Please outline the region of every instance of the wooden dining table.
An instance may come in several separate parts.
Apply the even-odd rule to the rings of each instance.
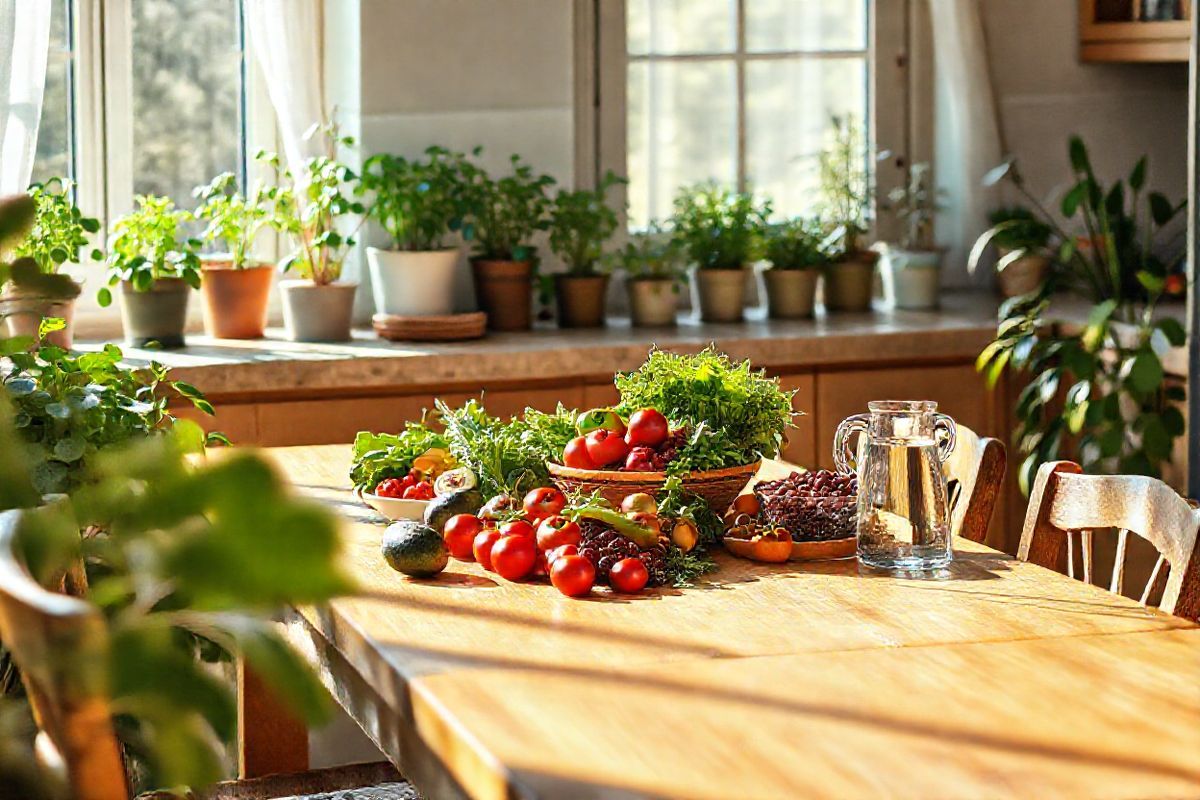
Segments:
[[[266,451],[297,490],[335,508],[345,521],[344,564],[361,591],[319,608],[297,608],[287,621],[289,637],[314,666],[341,705],[427,798],[680,798],[905,797],[919,798],[1200,797],[1200,627],[966,540],[956,540],[954,562],[935,574],[903,577],[863,569],[853,560],[759,564],[716,553],[717,569],[690,586],[619,595],[600,588],[584,599],[569,599],[544,582],[508,582],[470,562],[454,561],[436,579],[415,580],[390,570],[379,553],[384,521],[351,494],[348,446],[312,446]]]

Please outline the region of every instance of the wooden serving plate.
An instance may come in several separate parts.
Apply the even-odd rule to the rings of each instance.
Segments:
[[[782,563],[786,561],[803,561],[840,559],[854,557],[856,553],[856,537],[852,536],[839,539],[820,541],[792,542],[790,553],[785,557],[776,557],[776,554],[757,554],[758,546],[750,540],[727,537],[723,539],[723,546],[735,556],[767,563]]]
[[[377,314],[373,317],[373,326],[377,336],[390,341],[456,341],[482,338],[486,332],[487,315],[483,311],[457,314],[425,316],[404,316]]]

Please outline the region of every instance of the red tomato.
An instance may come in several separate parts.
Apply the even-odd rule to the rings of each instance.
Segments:
[[[637,446],[646,446],[655,449],[667,439],[669,432],[668,422],[664,415],[655,409],[647,408],[635,412],[630,418],[625,438],[626,442],[630,447]]]
[[[563,456],[563,462],[565,466],[579,469],[594,470],[597,466],[586,450],[586,436],[577,436],[566,445]]]
[[[591,563],[584,557],[577,555],[564,555],[552,561],[550,569],[550,576],[552,584],[562,593],[567,596],[576,597],[589,593],[595,580],[595,572]]]
[[[547,551],[544,554],[546,561],[551,564],[559,558],[568,555],[578,555],[578,547],[574,544],[564,544]]]
[[[538,554],[532,538],[520,535],[504,535],[496,542],[490,553],[493,570],[506,579],[516,581],[528,575],[535,565]]]
[[[388,478],[378,483],[374,490],[374,494],[381,497],[397,498],[401,497],[405,487],[401,480],[394,478]]]
[[[561,516],[551,516],[541,521],[538,526],[536,535],[538,548],[544,551],[551,550],[563,545],[578,545],[581,541],[581,531],[578,524]]]
[[[474,539],[482,531],[482,522],[474,516],[469,514],[460,514],[451,517],[446,523],[443,530],[443,537],[450,554],[456,558],[467,560],[473,560],[473,547]]]
[[[532,490],[524,496],[523,508],[527,518],[537,521],[559,514],[566,505],[566,498],[558,489],[547,487],[541,487]]]
[[[500,526],[499,530],[502,536],[520,536],[531,539],[531,541],[536,539],[536,533],[534,527],[527,521],[523,519],[516,519],[505,523]]]
[[[599,466],[609,465],[625,459],[628,449],[621,435],[605,429],[601,429],[590,432],[585,438],[587,453],[592,462]]]
[[[635,593],[641,591],[648,581],[648,573],[643,563],[637,558],[630,557],[621,560],[612,566],[609,573],[609,583],[617,591],[627,593]]]
[[[474,538],[472,550],[475,559],[484,569],[489,571],[493,570],[491,555],[494,546],[501,537],[500,532],[493,528],[487,528],[478,533]]]
[[[421,481],[405,489],[402,496],[404,499],[427,500],[433,499],[434,493],[431,483]]]

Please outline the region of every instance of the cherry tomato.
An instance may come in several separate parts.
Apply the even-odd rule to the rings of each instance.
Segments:
[[[641,446],[656,448],[667,439],[669,431],[669,425],[665,416],[655,409],[647,408],[635,412],[630,418],[625,440],[630,447]]]
[[[527,521],[523,519],[516,519],[505,523],[500,526],[499,530],[502,536],[520,536],[528,538],[533,542],[536,538],[535,528]]]
[[[564,555],[552,561],[550,569],[550,576],[552,584],[562,593],[567,596],[576,597],[587,594],[592,588],[595,578],[595,572],[591,563],[584,557],[577,555]]]
[[[577,417],[576,428],[581,435],[585,435],[595,430],[606,429],[622,435],[626,433],[626,427],[620,416],[611,409],[597,408],[582,413]]]
[[[426,482],[419,482],[405,489],[402,495],[403,499],[426,500],[430,500],[435,496],[431,485]]]
[[[606,429],[598,429],[585,436],[587,453],[592,462],[599,466],[605,466],[625,459],[628,449],[621,435]]]
[[[574,544],[564,544],[544,552],[546,561],[551,564],[559,558],[568,555],[578,555],[578,547]]]
[[[538,521],[559,514],[566,505],[566,498],[558,489],[547,487],[541,487],[532,490],[524,496],[523,508],[527,518],[534,521]]]
[[[540,578],[548,576],[548,572],[549,566],[546,553],[538,551],[535,563],[532,569],[527,577],[532,578]]]
[[[538,548],[544,551],[551,550],[563,545],[578,545],[581,541],[581,531],[578,524],[561,516],[551,516],[541,521],[538,526],[536,535]]]
[[[405,488],[401,481],[395,478],[389,478],[380,482],[375,488],[373,493],[378,496],[382,497],[397,498],[401,496]]]
[[[469,514],[460,514],[451,517],[446,523],[443,530],[443,537],[450,554],[456,558],[467,560],[473,560],[473,547],[474,539],[482,531],[482,522],[474,516]]]
[[[533,539],[522,535],[504,535],[493,546],[490,554],[493,570],[504,578],[515,581],[527,576],[535,565],[538,555]]]
[[[586,436],[577,436],[566,445],[563,456],[563,464],[568,467],[580,469],[593,470],[598,467],[588,454],[586,447]]]
[[[501,537],[500,532],[494,528],[486,528],[478,533],[473,540],[472,551],[475,559],[485,570],[493,571],[491,555],[494,546]]]
[[[609,573],[609,583],[617,591],[627,593],[635,593],[641,591],[645,586],[648,580],[648,573],[643,563],[637,558],[630,557],[621,560],[612,566]]]

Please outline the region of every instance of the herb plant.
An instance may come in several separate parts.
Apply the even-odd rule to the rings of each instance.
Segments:
[[[485,259],[522,261],[531,259],[535,254],[531,241],[536,232],[547,230],[550,201],[547,192],[556,181],[548,175],[536,175],[530,165],[523,162],[519,155],[511,155],[512,174],[496,180],[474,162],[466,162],[463,171],[463,189],[469,211],[462,233],[465,239],[475,242],[477,256]]]
[[[611,256],[619,270],[625,273],[627,280],[669,280],[673,282],[677,291],[679,284],[687,281],[687,273],[683,247],[680,241],[662,230],[656,222],[652,222],[648,230],[632,236],[626,246]]]
[[[853,114],[845,117],[833,117],[827,144],[819,159],[822,219],[833,229],[833,240],[839,241],[842,255],[851,255],[861,250],[861,239],[869,231],[869,211],[873,196],[872,176],[869,169],[868,148],[861,124]]]
[[[524,436],[525,430],[520,423],[491,416],[479,402],[472,399],[459,409],[452,409],[439,399],[435,405],[445,429],[445,435],[451,453],[458,463],[471,468],[478,478],[481,491],[488,497],[504,493],[520,498],[527,490],[547,484],[548,476],[539,444]]]
[[[65,263],[81,264],[81,252],[90,245],[89,235],[97,233],[101,228],[98,219],[85,216],[75,204],[72,197],[73,183],[54,177],[43,183],[33,184],[29,189],[36,205],[35,221],[28,233],[16,248],[14,254],[16,258],[32,258],[42,273],[56,274]],[[89,253],[90,260],[97,261],[103,260],[103,253],[94,247]]]
[[[136,292],[148,291],[160,279],[181,279],[194,289],[200,286],[200,263],[197,252],[200,242],[193,238],[185,238],[182,229],[192,218],[188,211],[177,209],[170,198],[151,196],[136,196],[136,211],[116,220],[108,244],[108,286],[100,289],[97,296],[100,306],[109,306],[113,300],[110,288],[122,282],[128,282]]]
[[[19,194],[10,197],[0,198],[0,287],[10,283],[23,291],[33,292],[43,297],[69,299],[79,295],[78,285],[66,275],[41,270],[33,257],[26,255],[9,261],[10,256],[36,223],[37,204],[30,194]],[[24,350],[34,344],[30,339],[0,339],[0,355]],[[0,319],[7,315],[0,306]],[[49,327],[49,320],[43,320],[43,326]]]
[[[388,478],[401,478],[407,474],[416,458],[432,448],[449,449],[449,443],[443,433],[434,431],[422,422],[408,422],[399,434],[360,432],[356,436],[353,447],[353,460],[350,476],[355,488],[364,491],[372,491],[382,481]]]
[[[1052,234],[1052,228],[1038,218],[1029,208],[1022,206],[1013,206],[995,210],[989,214],[989,223],[995,231],[990,240],[1000,248],[1008,252],[1020,250],[1027,254],[1031,254],[1044,250],[1049,244]]]
[[[248,198],[238,191],[236,175],[226,172],[218,176],[207,186],[196,187],[192,194],[202,203],[194,212],[195,218],[207,221],[207,226],[201,235],[202,241],[214,244],[221,241],[229,253],[232,269],[242,269],[250,265],[254,242],[259,234],[274,223],[273,210],[281,193],[286,192],[285,188],[257,184]]]
[[[671,222],[676,237],[693,263],[701,269],[742,269],[761,257],[762,233],[771,212],[770,200],[756,201],[751,194],[733,192],[714,183],[705,183],[682,190],[674,202],[674,212]]]
[[[943,208],[940,199],[941,192],[931,184],[931,171],[929,163],[916,163],[908,171],[905,185],[897,187],[888,194],[888,205],[896,214],[903,227],[900,245],[904,249],[927,251],[934,249],[933,232],[934,215]]]
[[[378,222],[393,240],[395,249],[403,251],[428,251],[445,248],[445,237],[453,230],[460,229],[467,210],[461,187],[462,173],[465,156],[436,145],[426,149],[423,159],[410,160],[392,154],[376,154],[365,162],[357,193],[372,195],[368,215]]]
[[[599,272],[604,245],[618,227],[617,213],[607,202],[606,196],[610,188],[625,182],[609,170],[595,189],[560,190],[550,208],[549,239],[550,247],[564,262],[570,275],[581,276],[595,275]]]
[[[765,256],[774,269],[787,270],[797,270],[812,269],[827,263],[829,259],[824,246],[826,236],[818,221],[798,217],[786,222],[771,226],[767,229],[765,241]]]

